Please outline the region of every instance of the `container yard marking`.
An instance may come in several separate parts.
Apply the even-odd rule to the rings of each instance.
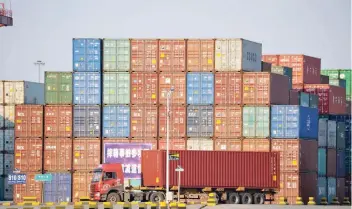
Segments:
[[[26,174],[22,174],[12,173],[14,174],[9,174],[8,177],[8,183],[9,185],[22,184],[26,184],[26,180],[27,178]]]
[[[35,181],[40,181],[45,182],[52,181],[52,174],[36,174],[35,177]]]

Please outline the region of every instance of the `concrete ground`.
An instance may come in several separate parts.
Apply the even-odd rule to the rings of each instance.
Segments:
[[[305,205],[301,206],[297,205],[240,205],[242,204],[236,205],[225,204],[221,205],[217,205],[212,207],[206,207],[203,209],[283,209],[281,208],[290,209],[309,209],[313,208],[317,209],[321,208],[338,209],[351,209],[351,206],[320,206],[316,205],[316,206]],[[187,209],[189,208],[190,209],[198,209],[200,208],[198,205],[198,208],[196,207],[192,208],[189,206],[187,206]]]

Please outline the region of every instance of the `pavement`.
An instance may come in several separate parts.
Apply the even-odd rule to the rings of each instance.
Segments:
[[[249,209],[283,209],[281,208],[290,209],[310,209],[312,208],[317,209],[321,208],[336,209],[351,209],[351,206],[329,206],[313,205],[315,206],[307,205],[248,205],[236,204],[238,205],[230,204],[221,204],[223,205],[218,205],[210,207],[205,207],[204,209]],[[200,209],[200,207],[196,208],[192,208],[189,206],[187,206],[187,209],[189,208],[192,209]]]

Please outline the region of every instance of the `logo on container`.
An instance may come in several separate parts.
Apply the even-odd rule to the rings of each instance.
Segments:
[[[307,117],[306,125],[307,131],[310,131],[311,123],[311,119],[309,114]]]

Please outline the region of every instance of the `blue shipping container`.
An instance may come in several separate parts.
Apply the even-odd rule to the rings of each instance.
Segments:
[[[318,177],[317,184],[317,195],[316,200],[317,198],[317,203],[320,204],[321,200],[324,196],[325,199],[327,196],[327,178],[325,177]]]
[[[318,109],[314,108],[305,107],[294,105],[273,105],[271,108],[271,137],[274,138],[290,138],[290,139],[294,138],[309,139],[318,139],[318,120],[319,118],[318,113]]]
[[[346,172],[345,157],[345,151],[343,150],[339,150],[335,153],[337,153],[336,160],[337,160],[336,165],[336,170],[337,168],[336,172],[337,178],[341,178],[346,176]]]
[[[70,202],[71,200],[71,193],[72,177],[70,173],[51,173],[52,175],[52,181],[48,182],[44,182],[44,202],[52,202],[56,203],[63,202]]]
[[[318,148],[318,176],[326,176],[327,168],[327,152],[325,148]]]
[[[345,162],[346,172],[346,176],[351,176],[351,160],[352,162],[351,156],[352,152],[351,154],[351,149],[345,149]]]
[[[301,92],[299,93],[300,101],[300,106],[307,107],[309,107],[310,98],[310,94],[309,93]]]
[[[103,107],[103,137],[109,138],[122,137],[129,137],[130,133],[130,110],[129,106],[125,105],[109,105]]]
[[[73,90],[74,104],[87,105],[97,105],[101,104],[101,74],[99,73],[74,73],[73,76],[73,86],[74,84]]]
[[[73,136],[76,137],[84,137],[93,138],[100,137],[101,115],[101,110],[100,106],[96,105],[90,106],[84,106],[76,105],[78,106],[74,106],[73,113]]]
[[[73,39],[73,71],[82,72],[101,72],[102,67],[102,60],[101,55],[102,47],[101,40],[99,39]]]
[[[336,178],[332,177],[328,177],[327,183],[328,187],[327,185],[328,189],[327,188],[328,192],[328,202],[330,205],[334,197],[336,197]]]
[[[350,148],[351,148],[351,115],[329,115],[328,118],[329,120],[333,120],[337,122],[345,122],[346,126],[345,127],[345,145],[347,149]],[[324,117],[326,117],[325,115]]]
[[[210,73],[188,73],[187,76],[187,103],[190,104],[213,104],[214,102],[214,74]]]

